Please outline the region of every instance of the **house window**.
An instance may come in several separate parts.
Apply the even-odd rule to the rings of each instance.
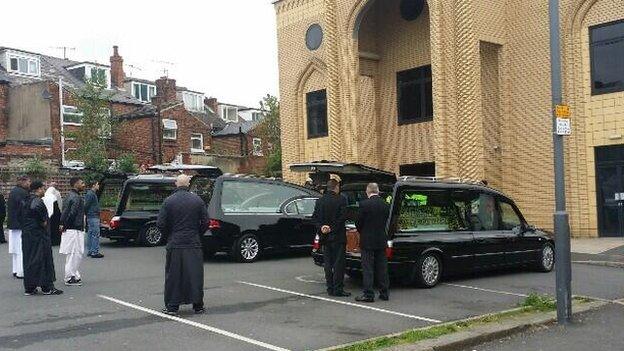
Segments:
[[[324,137],[328,135],[327,114],[327,98],[326,89],[312,92],[306,94],[307,120],[308,134],[308,138]]]
[[[191,136],[191,152],[198,153],[204,153],[203,135],[204,134],[198,133],[192,133]]]
[[[201,94],[187,92],[183,92],[182,97],[183,97],[183,101],[186,109],[190,111],[203,111],[203,95]]]
[[[132,82],[132,93],[135,98],[141,101],[146,102],[151,102],[152,97],[156,96],[156,86],[142,83],[138,83]]]
[[[40,61],[39,57],[35,56],[24,55],[16,53],[9,52],[5,55],[7,55],[8,64],[7,65],[9,72],[15,73],[23,75],[34,76],[40,76]]]
[[[168,140],[176,140],[177,138],[177,121],[169,119],[163,119],[163,139]]]
[[[263,113],[259,112],[252,112],[252,121],[261,121],[263,119],[264,115]]]
[[[432,85],[432,79],[431,66],[430,65],[399,72],[397,74],[397,95],[398,121],[398,125],[432,120],[433,116]]]
[[[624,91],[624,56],[624,19],[619,21],[598,25],[590,28],[590,45],[591,65],[592,95],[596,95],[615,92]]]
[[[102,68],[95,67],[91,67],[90,81],[94,84],[104,87],[108,88],[107,70]]]
[[[238,121],[238,108],[233,106],[222,106],[221,109],[221,115],[223,120],[231,122],[235,122]]]
[[[256,156],[263,156],[262,144],[262,140],[259,138],[254,138],[252,139],[253,147],[253,155]]]
[[[82,123],[83,113],[79,111],[77,107],[71,106],[63,106],[63,122],[64,124],[75,125],[82,125]]]

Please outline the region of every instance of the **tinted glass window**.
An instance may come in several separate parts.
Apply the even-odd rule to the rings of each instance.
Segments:
[[[296,201],[293,201],[285,207],[285,213],[290,215],[294,215],[298,214],[298,210],[297,206]]]
[[[298,213],[302,215],[311,215],[313,214],[316,202],[316,199],[302,199],[296,201],[297,209],[298,209]]]
[[[474,193],[470,203],[470,220],[473,230],[478,231],[487,231],[496,230],[499,228],[498,223],[498,218],[496,208],[496,202],[494,197],[488,194],[480,193]]]
[[[506,202],[499,202],[499,204],[501,215],[501,230],[511,230],[521,225],[523,223],[512,205]]]
[[[431,120],[433,116],[432,87],[432,77],[431,66],[429,65],[399,72],[397,74],[397,96],[398,120],[399,124],[419,122]]]
[[[276,184],[233,181],[225,181],[223,185],[221,203],[222,209],[224,213],[278,213],[282,204],[289,199],[294,197],[307,195],[305,192],[291,187]]]
[[[461,218],[460,209],[452,200],[450,192],[445,190],[405,190],[400,193],[400,198],[399,211],[397,221],[397,231],[408,232],[449,231],[463,230],[465,226]]]
[[[158,211],[165,199],[175,190],[175,184],[130,184],[130,190],[126,204],[126,210],[131,211]]]
[[[624,50],[624,20],[619,21],[593,27],[590,28],[591,71],[592,79],[592,94],[600,94],[620,91],[624,91]]]
[[[123,180],[108,180],[102,183],[102,188],[99,195],[99,202],[102,209],[109,210],[116,210],[120,197],[123,184]]]
[[[209,203],[212,197],[214,181],[210,179],[203,177],[194,177],[191,183],[190,191],[196,194],[207,204]]]
[[[327,116],[327,98],[326,89],[312,92],[306,94],[307,119],[308,133],[308,138],[324,137],[328,135]]]

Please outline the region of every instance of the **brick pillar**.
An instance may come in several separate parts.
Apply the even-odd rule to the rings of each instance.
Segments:
[[[9,88],[9,84],[5,82],[0,82],[0,144],[6,143],[8,132],[8,102]]]
[[[118,53],[118,46],[113,46],[113,56],[110,57],[111,71],[111,78],[112,86],[120,89],[124,88],[125,74],[123,68],[123,59]]]

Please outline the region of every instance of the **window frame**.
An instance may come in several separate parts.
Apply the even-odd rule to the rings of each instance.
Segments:
[[[235,106],[222,105],[221,108],[221,117],[224,121],[231,122],[237,122],[238,120],[238,108]],[[234,119],[230,119],[229,117],[230,115],[229,111],[235,111],[234,115]]]
[[[502,197],[498,196],[500,197],[496,197],[496,205],[498,213],[499,220],[499,230],[510,231],[514,229],[503,229],[503,213],[502,209],[501,204],[504,203],[510,206],[513,210],[516,215],[520,220],[520,225],[524,228],[528,227],[528,224],[524,217],[522,213],[517,206],[513,201],[507,198]]]
[[[252,152],[254,156],[263,156],[262,143],[262,139],[260,138],[252,138]],[[258,150],[257,148],[258,146]]]
[[[592,32],[593,30],[613,25],[624,24],[624,17],[623,19],[617,20],[588,27],[589,52],[590,60],[590,79],[591,95],[596,96],[613,93],[624,92],[624,85],[621,87],[616,87],[604,89],[596,89],[594,83],[594,76],[596,67],[595,64],[594,43],[592,40]],[[621,39],[624,40],[624,33],[622,33]],[[601,43],[607,40],[601,40],[596,43]],[[614,39],[609,40],[617,40],[618,36]]]
[[[63,105],[62,108],[63,113],[62,114],[62,121],[63,125],[76,126],[81,126],[83,125],[82,120],[83,115],[84,117],[84,112],[79,112],[78,108],[76,106],[68,105]],[[80,116],[80,122],[66,122],[65,117],[66,114],[76,116]],[[76,112],[66,112],[65,109],[67,108],[76,109]]]
[[[396,102],[397,110],[397,122],[399,126],[417,123],[421,123],[433,121],[433,77],[431,64],[430,64],[399,71],[397,71],[395,76],[396,82],[396,94],[397,98]],[[402,87],[409,85],[417,85],[420,93],[420,115],[416,118],[407,118],[401,108],[402,105],[401,100],[403,96]],[[408,74],[408,72],[427,69],[432,73],[424,77],[419,74],[419,77],[408,82],[400,80],[400,74]],[[426,90],[427,86],[431,86],[431,115],[427,117],[427,103],[428,105]]]
[[[131,87],[132,96],[138,100],[146,103],[150,103],[152,98],[157,94],[156,86],[151,84],[136,82],[133,81]],[[141,86],[146,86],[146,88],[147,100],[142,99],[141,89],[140,91]],[[137,88],[139,93],[139,97],[136,96]],[[152,93],[153,90],[153,95]]]
[[[191,148],[190,146],[191,153],[203,153],[205,152],[204,148],[203,135],[202,133],[191,133]],[[193,147],[193,141],[198,139],[200,140],[201,148],[199,149]]]
[[[203,106],[204,94],[198,93],[187,91],[182,91],[182,100],[186,109],[190,111],[203,112]]]
[[[6,69],[8,73],[17,75],[33,77],[41,77],[41,61],[39,55],[29,55],[29,54],[12,51],[6,51],[5,55],[6,57]],[[20,60],[25,60],[26,64],[26,73],[20,71]],[[31,63],[35,62],[37,73],[30,73]],[[17,59],[17,69],[12,69],[11,64],[12,59]]]
[[[392,193],[398,197],[392,201],[394,202],[391,217],[391,231],[396,235],[431,234],[438,234],[442,235],[458,233],[464,233],[472,231],[469,223],[465,223],[465,219],[460,212],[456,213],[457,219],[463,227],[460,229],[454,229],[450,228],[446,229],[418,230],[413,230],[401,229],[399,225],[399,218],[401,215],[403,204],[401,200],[398,200],[407,192],[420,192],[424,193],[431,192],[439,192],[444,194],[448,201],[448,204],[455,204],[453,198],[454,198],[453,189],[448,188],[422,187],[403,186],[398,188]]]
[[[163,126],[162,136],[163,140],[170,140],[174,141],[177,140],[177,134],[178,128],[177,121],[174,119],[170,119],[164,118],[166,119],[162,119],[162,128]],[[175,128],[169,128],[166,126],[167,122],[171,122],[175,124]],[[168,131],[173,131],[173,135],[172,137],[168,136],[164,135],[166,134],[164,133]]]
[[[328,112],[328,106],[327,89],[325,88],[319,90],[308,92],[305,95],[306,126],[307,139],[313,139],[326,137],[329,135]],[[325,108],[324,111],[325,111],[323,120],[324,122],[324,129],[323,131],[312,134],[310,130],[311,122],[310,115],[311,108],[315,108],[323,105],[320,101],[310,105],[310,97],[314,94],[319,94],[324,93],[325,97],[324,104]]]

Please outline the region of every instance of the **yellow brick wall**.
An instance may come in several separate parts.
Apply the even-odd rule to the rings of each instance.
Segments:
[[[416,21],[406,22],[400,18],[397,0],[283,0],[276,4],[278,34],[284,158],[284,167],[291,163],[341,155],[344,161],[361,162],[397,172],[400,164],[435,161],[438,175],[486,179],[515,199],[529,221],[541,227],[552,228],[552,213],[554,206],[548,24],[547,1],[429,0],[427,10]],[[602,145],[624,144],[624,92],[591,97],[590,85],[588,26],[624,18],[624,0],[561,0],[561,16],[564,100],[571,105],[573,113],[573,135],[565,138],[567,200],[573,236],[597,236],[594,147]],[[434,122],[398,126],[396,104],[396,72],[431,63],[433,72]],[[328,85],[332,77],[337,84],[336,101],[338,107],[330,116],[340,131],[340,139],[332,141],[328,138],[306,140],[304,93]],[[314,53],[305,48],[305,32],[311,23],[321,23],[327,37],[334,37],[338,57],[331,59],[327,56],[327,41]],[[359,14],[370,4],[370,9],[364,17],[357,36],[354,32]],[[285,170],[285,178],[296,181],[304,179]],[[325,21],[329,18],[335,21],[336,28],[327,27]],[[333,8],[335,17],[327,17],[326,8]]]

